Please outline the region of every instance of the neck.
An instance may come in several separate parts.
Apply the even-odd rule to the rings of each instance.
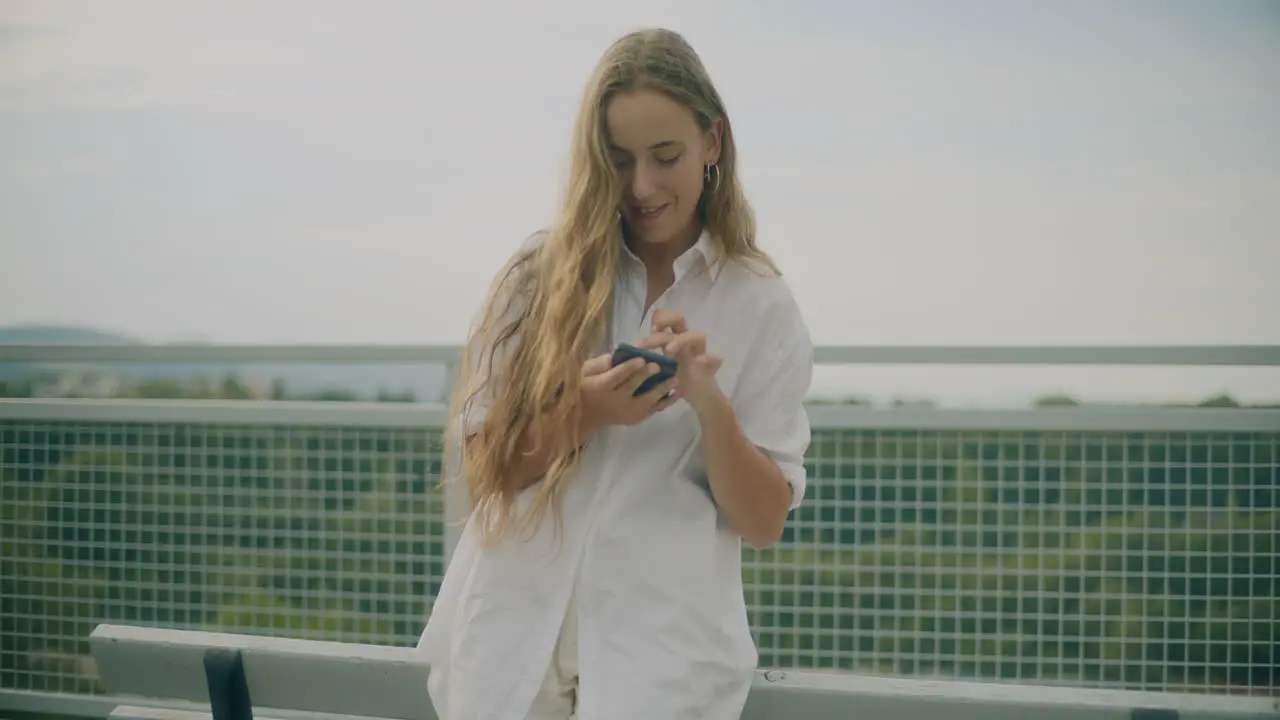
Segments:
[[[642,261],[649,273],[670,271],[676,259],[696,244],[703,230],[703,224],[695,219],[691,226],[667,242],[659,243],[649,243],[637,240],[624,226],[624,238],[630,250]]]

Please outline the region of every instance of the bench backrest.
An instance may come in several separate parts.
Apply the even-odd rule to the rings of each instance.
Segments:
[[[90,636],[90,645],[104,688],[112,694],[209,704],[208,683],[204,663],[207,650],[216,649],[240,651],[253,707],[306,711],[402,720],[436,720],[427,691],[428,664],[418,656],[413,648],[380,646],[100,624]]]
[[[427,690],[428,665],[413,648],[380,646],[112,625],[100,625],[89,639],[104,689],[113,694],[198,703],[207,707],[210,700],[204,659],[210,651],[239,651],[252,707],[401,720],[436,720]],[[813,720],[845,720],[852,717],[891,717],[897,720],[929,720],[944,715],[950,720],[1182,720],[1225,720],[1279,717],[1280,699],[1155,693],[1057,686],[1037,686],[909,678],[870,677],[841,672],[787,671],[759,671],[741,720],[772,720],[792,716]]]

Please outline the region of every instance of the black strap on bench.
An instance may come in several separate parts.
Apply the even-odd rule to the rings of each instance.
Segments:
[[[208,649],[204,656],[204,661],[212,716],[212,720],[252,720],[252,709],[240,650]]]
[[[1179,720],[1179,714],[1177,710],[1165,709],[1141,708],[1131,709],[1130,720]]]

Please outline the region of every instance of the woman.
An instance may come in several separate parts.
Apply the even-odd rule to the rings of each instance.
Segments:
[[[753,215],[737,181],[734,139],[723,105],[696,53],[674,31],[650,30],[628,34],[608,49],[591,78],[574,130],[569,186],[558,222],[525,246],[499,276],[465,354],[450,433],[461,433],[461,468],[471,510],[419,646],[432,663],[429,692],[440,717],[450,720],[738,718],[757,662],[740,580],[741,540],[762,548],[779,540],[787,514],[803,499],[809,426],[803,403],[813,373],[811,340],[791,292],[755,241]],[[637,359],[611,367],[610,350],[622,341],[658,350],[678,361],[677,376],[636,397],[632,393],[658,368]]]

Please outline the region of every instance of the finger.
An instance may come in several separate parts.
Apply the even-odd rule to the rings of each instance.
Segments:
[[[698,357],[706,353],[706,337],[704,332],[686,332],[679,335],[668,344],[667,352],[675,356]]]
[[[660,396],[659,400],[653,408],[654,413],[662,412],[684,397],[682,392],[678,388]]]
[[[655,385],[647,390],[636,399],[642,400],[650,404],[657,404],[663,397],[669,393],[677,391],[679,387],[679,380],[675,377],[671,377]]]
[[[656,412],[666,406],[668,406],[680,397],[680,389],[678,379],[673,377],[654,388],[651,392],[644,396],[651,401]]]
[[[641,418],[646,418],[668,406],[680,397],[678,380],[673,377],[653,387],[641,395],[634,398],[639,403],[635,407]]]
[[[672,333],[665,331],[660,331],[652,334],[637,342],[637,347],[648,349],[661,348],[665,348],[676,336]]]
[[[653,315],[652,328],[653,332],[668,331],[677,334],[683,333],[687,331],[686,320],[681,312],[674,310],[656,310]]]
[[[632,358],[627,361],[615,366],[602,376],[604,386],[616,389],[626,385],[635,377],[640,376],[646,364],[642,358]]]
[[[645,381],[651,376],[657,373],[660,369],[658,365],[654,363],[647,363],[641,371],[635,373],[627,378],[621,385],[619,389],[625,389],[627,393],[634,394]]]
[[[591,358],[586,361],[583,366],[583,373],[584,377],[589,377],[599,375],[608,371],[612,365],[612,360],[610,354],[603,354]]]

